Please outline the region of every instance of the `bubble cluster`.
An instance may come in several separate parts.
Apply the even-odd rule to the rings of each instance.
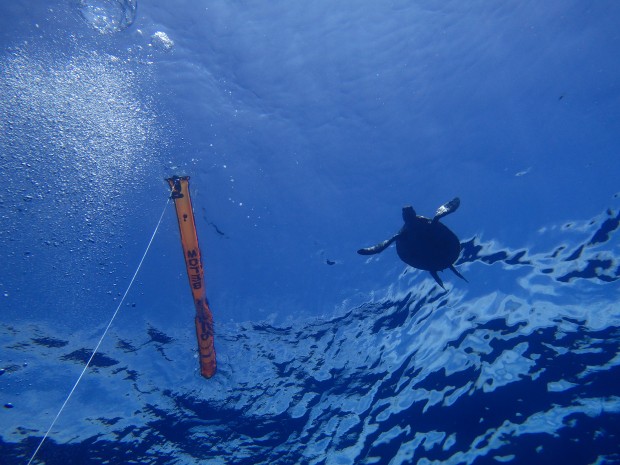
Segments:
[[[174,47],[174,43],[165,32],[159,31],[151,35],[151,40],[150,45],[154,47],[158,48],[164,51],[169,51]]]
[[[93,52],[84,52],[71,56],[35,51],[24,47],[14,51],[3,63],[4,78],[0,86],[0,119],[4,135],[0,142],[1,146],[9,145],[12,160],[5,160],[7,170],[14,172],[18,167],[38,175],[33,177],[33,184],[54,180],[53,185],[72,175],[86,181],[100,199],[108,199],[119,182],[142,169],[147,149],[157,138],[156,116],[140,92],[139,76],[135,70],[117,57]],[[22,197],[26,199],[36,198],[38,189],[30,189]]]
[[[135,21],[137,9],[137,0],[79,0],[79,9],[82,16],[86,22],[99,32],[103,34],[115,33],[123,30],[130,26]]]

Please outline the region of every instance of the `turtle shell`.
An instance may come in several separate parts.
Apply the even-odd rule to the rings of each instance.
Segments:
[[[399,257],[407,264],[418,269],[429,271],[440,271],[446,269],[458,259],[461,249],[459,239],[452,231],[438,221],[434,223],[428,218],[418,216],[416,219],[402,228],[396,241],[396,249]]]

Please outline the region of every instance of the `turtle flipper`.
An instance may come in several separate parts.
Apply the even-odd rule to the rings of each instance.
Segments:
[[[368,248],[363,248],[358,250],[357,253],[361,255],[371,255],[380,253],[388,247],[395,241],[398,236],[398,234],[380,243]]]
[[[439,277],[436,271],[430,271],[431,276],[433,277],[439,286],[445,290],[445,288],[442,281]]]
[[[457,196],[455,198],[439,207],[437,210],[435,215],[432,221],[434,223],[443,217],[457,210],[460,205],[460,200]]]
[[[459,273],[453,265],[450,265],[449,269],[450,268],[452,272],[460,278],[467,282],[469,281],[463,276]]]

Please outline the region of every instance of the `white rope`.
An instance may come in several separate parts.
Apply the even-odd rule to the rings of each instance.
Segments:
[[[160,225],[169,202],[170,198],[168,199],[153,233],[142,257],[125,292],[105,329],[84,368],[70,391],[48,429],[28,462],[28,465],[30,465],[36,456],[65,407],[89,367],[101,344],[113,322],[119,311],[134,282],[153,241]]]

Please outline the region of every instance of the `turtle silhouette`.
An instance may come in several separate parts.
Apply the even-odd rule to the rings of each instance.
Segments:
[[[438,208],[435,215],[432,219],[417,215],[412,206],[403,206],[402,213],[404,224],[398,233],[386,240],[371,247],[359,249],[357,254],[366,255],[373,255],[381,252],[395,242],[398,256],[407,264],[417,269],[429,271],[431,275],[444,290],[445,288],[437,273],[447,268],[451,270],[460,278],[467,281],[456,269],[454,265],[460,254],[461,247],[459,239],[452,231],[439,221],[443,217],[457,210],[460,205],[460,199],[457,197]]]

